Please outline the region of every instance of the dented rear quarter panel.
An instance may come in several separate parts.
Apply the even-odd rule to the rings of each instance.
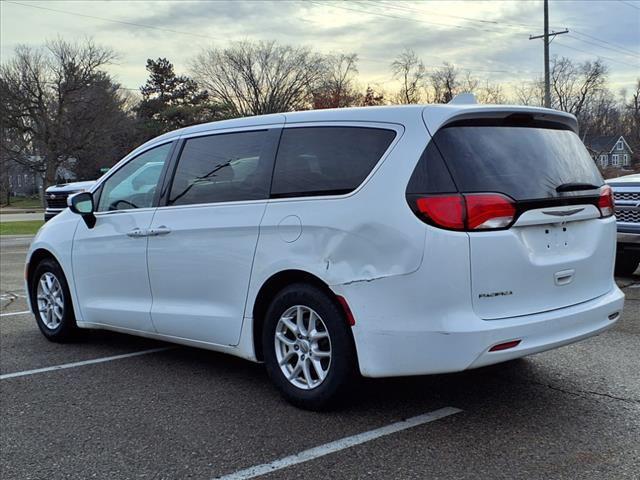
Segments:
[[[301,270],[315,275],[332,288],[340,285],[371,281],[414,272],[421,266],[424,252],[425,225],[417,219],[407,204],[405,196],[406,185],[420,155],[430,139],[420,115],[420,110],[416,109],[407,112],[405,123],[349,122],[342,121],[314,123],[314,125],[344,125],[394,129],[398,134],[369,176],[353,193],[340,196],[324,196],[270,200],[261,223],[245,315],[250,317],[259,288],[272,276],[284,270]]]

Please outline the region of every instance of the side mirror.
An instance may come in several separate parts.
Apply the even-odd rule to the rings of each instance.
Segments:
[[[80,192],[68,197],[67,202],[69,209],[76,214],[81,215],[87,226],[90,229],[94,227],[96,222],[96,218],[94,214],[94,203],[92,194],[89,192]]]

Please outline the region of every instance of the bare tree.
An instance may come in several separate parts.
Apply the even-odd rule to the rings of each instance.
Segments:
[[[542,79],[523,82],[518,85],[514,86],[515,102],[522,105],[533,106],[542,106],[544,103],[544,83]]]
[[[430,81],[434,96],[433,99],[434,103],[447,103],[456,95],[462,91],[463,81],[459,79],[460,72],[452,64],[445,62],[442,67],[435,69],[430,75]],[[465,81],[465,90],[470,92],[478,85],[471,77],[468,72]]]
[[[358,72],[357,65],[357,54],[333,54],[326,57],[325,62],[325,72],[319,86],[313,93],[313,107],[317,109],[320,108],[338,108],[352,106],[358,103],[362,95],[356,90],[355,79]]]
[[[506,97],[504,93],[503,86],[497,83],[493,83],[486,79],[483,84],[479,84],[473,90],[479,103],[486,104],[502,104],[507,103]]]
[[[551,71],[552,107],[580,116],[581,112],[606,85],[608,69],[601,60],[589,61],[579,64],[574,63],[570,59],[563,57],[555,57],[552,62]]]
[[[583,139],[594,136],[603,135],[626,135],[627,133],[622,126],[622,110],[620,107],[620,103],[611,91],[607,89],[603,89],[595,94],[587,105],[580,111],[580,134]]]
[[[104,145],[105,139],[111,138],[115,131],[123,128],[121,102],[117,91],[119,87],[100,69],[115,58],[113,51],[96,45],[89,39],[80,44],[72,44],[59,39],[48,43],[44,48],[17,47],[12,59],[0,67],[0,82],[2,126],[3,131],[1,148],[4,160],[22,164],[42,176],[44,188],[56,181],[56,176],[61,166],[68,166],[70,159],[78,162],[88,146]]]
[[[251,42],[238,42],[225,49],[209,48],[194,58],[191,63],[192,75],[209,92],[213,99],[228,107],[232,115],[239,116],[255,115],[304,109],[311,105],[312,92],[316,90],[326,71],[325,58],[309,49],[282,45],[272,41],[255,43]]]
[[[423,96],[423,92],[427,73],[424,65],[412,49],[406,49],[392,62],[391,67],[394,78],[401,80],[400,92],[396,95],[396,99],[399,103],[406,104],[412,104],[419,103]]]
[[[633,147],[636,159],[640,159],[640,78],[638,78],[634,89],[629,100],[625,102],[624,109],[624,124],[628,129],[628,134]]]

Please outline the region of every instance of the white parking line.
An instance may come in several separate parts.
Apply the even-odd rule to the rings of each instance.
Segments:
[[[28,311],[12,312],[8,313],[4,313],[0,314],[0,317],[16,315],[21,315],[31,313],[31,311],[27,310]]]
[[[446,407],[432,412],[420,415],[379,428],[330,442],[269,463],[259,465],[216,478],[220,480],[240,480],[253,478],[311,460],[373,440],[381,437],[440,419],[463,411],[452,407]]]
[[[107,362],[127,358],[165,351],[177,348],[179,347],[170,346],[172,347],[165,347],[145,350],[141,351],[118,355],[77,362],[58,365],[54,366],[24,371],[16,372],[0,375],[0,380],[31,375],[46,372],[72,368],[88,365]]]

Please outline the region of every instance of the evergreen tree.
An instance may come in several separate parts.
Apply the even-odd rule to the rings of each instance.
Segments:
[[[183,75],[176,75],[173,65],[165,58],[159,58],[156,60],[148,59],[146,68],[149,73],[149,77],[146,83],[140,89],[143,98],[136,108],[138,117],[142,123],[141,127],[146,138],[150,138],[169,131],[195,124],[224,118],[223,109],[211,101],[207,91],[200,89],[199,85],[192,79]]]

